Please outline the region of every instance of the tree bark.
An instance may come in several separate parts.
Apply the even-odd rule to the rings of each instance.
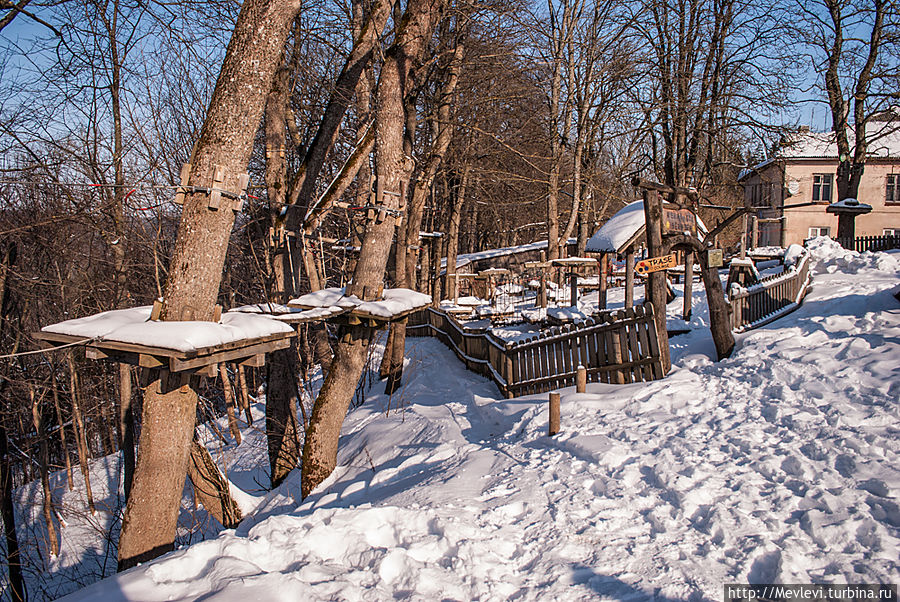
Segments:
[[[134,414],[132,402],[132,389],[131,366],[124,363],[119,363],[119,390],[120,394],[119,423],[120,445],[123,455],[124,491],[126,502],[130,494],[133,483],[135,466],[134,427]]]
[[[240,178],[248,163],[268,92],[281,59],[291,24],[299,8],[299,1],[272,2],[267,0],[246,0],[242,6],[191,162],[190,186],[210,187],[218,165],[225,176],[220,188],[236,192],[240,187]],[[186,378],[182,376],[176,386],[163,388],[164,370],[159,370],[159,377],[148,387],[144,402],[143,425],[133,487],[125,512],[119,546],[119,571],[172,550],[176,523],[188,465],[196,416],[197,395]],[[208,207],[212,197],[199,191],[185,194],[183,213],[165,292],[161,316],[163,320],[209,320],[213,318],[226,253],[235,215],[231,199],[224,198],[219,210]]]
[[[26,590],[22,571],[22,567],[17,535],[13,495],[13,482],[6,426],[1,414],[0,417],[0,489],[2,489],[2,503],[0,503],[6,544],[6,556],[12,599],[16,601],[26,601]]]
[[[193,486],[195,501],[199,501],[207,511],[224,527],[229,529],[234,528],[239,524],[243,517],[241,510],[231,495],[229,482],[219,469],[209,452],[200,442],[195,433],[191,444],[190,461],[188,469],[188,475]]]
[[[49,550],[52,559],[59,556],[59,544],[53,520],[52,494],[49,482],[49,448],[40,406],[42,399],[37,398],[32,386],[30,393],[32,404],[32,414],[35,431],[39,444],[40,476],[43,496],[42,509],[47,530]]]
[[[70,454],[68,448],[65,424],[63,417],[59,400],[59,393],[56,378],[55,370],[51,371],[53,401],[60,433],[61,454],[63,455],[67,478],[67,485],[70,492],[74,489],[73,469],[71,463]]]
[[[70,391],[72,403],[72,415],[80,466],[85,485],[85,489],[88,507],[92,515],[96,513],[91,487],[89,462],[90,456],[85,433],[82,414],[79,403],[79,382],[75,362],[70,353],[67,358],[70,375]]]
[[[296,468],[300,457],[300,445],[298,437],[297,414],[297,404],[303,402],[299,397],[296,385],[297,348],[293,341],[290,347],[270,353],[267,362],[267,381],[269,385],[266,392],[266,431],[270,469],[270,477],[272,489],[280,485],[290,472]]]
[[[392,211],[398,210],[400,197],[412,171],[412,159],[403,154],[404,99],[412,72],[430,40],[434,27],[442,12],[444,0],[411,0],[399,25],[395,42],[386,53],[377,89],[376,138],[376,204]],[[340,429],[364,366],[371,330],[357,326],[346,326],[339,329],[335,359],[315,403],[304,443],[301,493],[304,498],[332,472],[336,464]],[[354,275],[348,291],[371,300],[382,286],[394,228],[394,219],[386,213],[376,215],[368,224]]]
[[[241,445],[241,433],[237,423],[236,414],[236,405],[235,396],[225,363],[220,363],[219,368],[220,375],[222,382],[228,422],[231,435],[237,445]]]

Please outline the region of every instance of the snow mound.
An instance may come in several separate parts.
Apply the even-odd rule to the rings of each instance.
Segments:
[[[864,252],[860,253],[845,249],[836,241],[827,237],[817,237],[808,242],[807,246],[815,260],[812,273],[816,274],[841,272],[847,274],[855,274],[865,270],[874,270],[886,272],[900,272],[900,258],[896,254]]]

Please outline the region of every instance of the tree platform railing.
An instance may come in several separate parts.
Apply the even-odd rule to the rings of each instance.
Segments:
[[[732,329],[740,332],[764,325],[796,309],[808,290],[811,279],[809,268],[810,262],[810,252],[805,252],[794,265],[786,269],[783,273],[763,278],[759,282],[745,288],[735,286],[729,293],[731,308]]]
[[[583,322],[551,328],[530,338],[513,342],[503,341],[484,328],[472,329],[466,328],[450,315],[432,308],[413,314],[407,326],[408,336],[434,336],[450,348],[469,369],[493,380],[507,397],[546,392],[557,388],[574,385],[578,366],[586,367],[589,382],[620,384],[656,380],[664,376],[652,306],[648,304],[630,309],[604,312]]]

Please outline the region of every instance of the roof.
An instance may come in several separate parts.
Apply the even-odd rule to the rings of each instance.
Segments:
[[[775,156],[742,171],[737,180],[742,180],[751,174],[764,168],[778,160],[838,159],[839,155],[834,131],[824,132],[800,131],[786,136]],[[867,156],[871,159],[881,159],[900,158],[900,124],[896,121],[874,121],[867,124]],[[851,149],[855,142],[855,134],[851,129],[848,133],[848,139]]]
[[[636,241],[644,233],[644,213],[643,200],[638,200],[627,205],[610,218],[586,243],[585,251],[599,253],[622,252]],[[708,230],[698,216],[697,220],[698,228],[702,233]],[[670,206],[669,203],[664,202],[663,206]]]

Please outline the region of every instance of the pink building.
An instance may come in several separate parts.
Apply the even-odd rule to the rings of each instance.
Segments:
[[[795,134],[783,144],[775,156],[743,172],[738,180],[744,187],[745,205],[766,208],[757,210],[758,246],[787,246],[817,235],[837,236],[837,217],[824,211],[829,204],[837,201],[836,175],[839,159],[833,132],[817,133],[806,130]],[[856,236],[900,235],[900,122],[870,122],[869,153],[859,189],[858,200],[873,207],[873,212],[856,218]],[[783,209],[785,205],[815,202],[812,206]]]

